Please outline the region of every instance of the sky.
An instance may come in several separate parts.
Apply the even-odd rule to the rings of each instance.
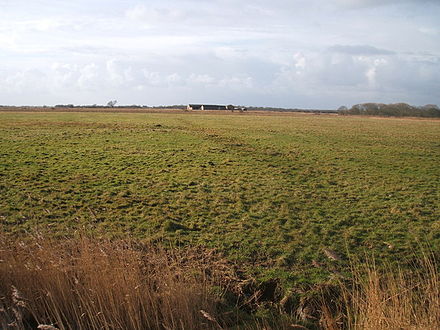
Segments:
[[[440,104],[440,0],[181,0],[65,0],[0,0],[0,105],[106,104],[110,100],[118,100],[118,104],[161,105],[196,103],[204,103],[303,108],[335,109],[340,106],[368,102],[394,103],[405,102],[413,105]]]

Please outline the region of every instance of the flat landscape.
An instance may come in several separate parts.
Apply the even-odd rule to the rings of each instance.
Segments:
[[[18,235],[36,232],[62,237],[74,235],[78,231],[90,232],[99,237],[128,238],[174,246],[199,246],[216,249],[233,261],[238,261],[257,276],[279,278],[288,285],[300,282],[321,282],[331,277],[336,269],[343,269],[350,258],[369,254],[380,260],[403,261],[421,246],[428,246],[436,252],[440,252],[440,120],[388,119],[294,114],[286,116],[249,114],[211,115],[192,113],[24,113],[4,112],[0,114],[1,149],[0,222],[3,233]],[[338,260],[328,259],[328,251],[335,252]]]
[[[93,330],[209,330],[339,330],[440,329],[440,10],[440,1],[317,0],[311,1],[176,1],[97,1],[0,1],[0,329]]]

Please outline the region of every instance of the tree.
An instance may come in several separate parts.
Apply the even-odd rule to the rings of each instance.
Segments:
[[[337,109],[337,113],[340,115],[344,115],[349,114],[350,110],[345,106],[341,106]]]
[[[116,105],[117,101],[118,100],[113,100],[112,102],[112,100],[108,102],[107,105],[109,107],[114,107]]]
[[[433,104],[430,104],[423,106],[418,107],[409,105],[410,104],[404,103],[386,104],[380,103],[365,103],[353,105],[350,110],[343,110],[339,109],[338,113],[342,114],[353,115],[368,115],[389,116],[404,117],[404,116],[427,117],[440,117],[440,111],[439,107]]]
[[[436,110],[440,110],[440,108],[435,104],[429,104],[419,107],[423,110],[429,110],[433,109]]]

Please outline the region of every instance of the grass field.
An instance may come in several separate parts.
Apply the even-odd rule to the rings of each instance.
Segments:
[[[383,260],[405,262],[420,245],[429,245],[435,253],[440,252],[440,120],[357,118],[328,115],[266,115],[250,114],[220,115],[147,113],[23,113],[0,112],[0,225],[3,232],[9,234],[23,234],[36,231],[50,233],[55,236],[71,236],[78,230],[108,237],[131,237],[145,241],[216,248],[231,260],[238,262],[249,272],[261,278],[277,278],[287,286],[325,281],[344,270],[350,256],[374,255],[378,261]],[[327,257],[329,250],[337,253],[336,261]]]

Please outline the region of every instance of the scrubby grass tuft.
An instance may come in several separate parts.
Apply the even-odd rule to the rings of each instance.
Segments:
[[[387,268],[379,268],[371,258],[368,263],[361,264],[357,262],[353,264],[350,281],[340,282],[340,295],[332,301],[328,300],[323,302],[321,322],[325,329],[337,329],[346,328],[355,330],[398,329],[440,329],[440,276],[438,260],[433,254],[429,255],[422,253],[423,257],[416,260],[411,268],[402,269],[395,266],[391,266]]]

